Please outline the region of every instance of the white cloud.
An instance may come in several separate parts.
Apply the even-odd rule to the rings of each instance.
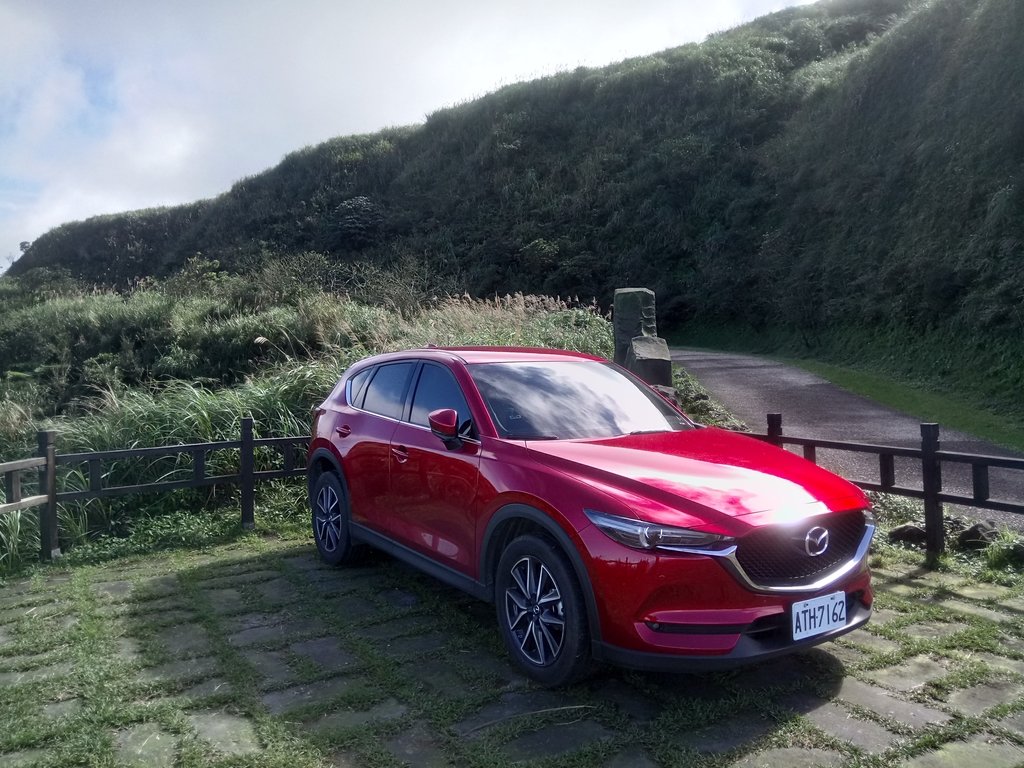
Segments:
[[[284,154],[331,137],[418,122],[437,109],[474,98],[505,84],[580,66],[597,66],[679,45],[786,5],[803,4],[776,0],[729,0],[714,3],[694,0],[520,0],[516,4],[442,0],[427,3],[404,0],[246,0],[177,0],[171,4],[144,0],[6,0],[0,7],[0,267],[18,254],[18,242],[32,239],[62,222],[110,212],[184,202],[220,193],[236,180],[274,165]]]

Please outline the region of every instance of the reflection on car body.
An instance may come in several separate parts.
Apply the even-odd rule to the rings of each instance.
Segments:
[[[700,670],[738,666],[829,640],[866,623],[873,600],[866,560],[874,526],[866,497],[854,485],[792,454],[743,435],[697,425],[633,375],[598,357],[550,350],[499,348],[430,348],[376,356],[352,365],[316,412],[308,464],[314,538],[322,558],[333,565],[347,562],[358,544],[371,544],[495,605],[500,632],[514,662],[537,681],[556,686],[580,677],[594,658],[640,669]]]

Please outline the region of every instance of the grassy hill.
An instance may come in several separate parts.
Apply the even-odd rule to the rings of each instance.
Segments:
[[[750,188],[760,168],[759,151],[800,108],[805,89],[803,69],[867,46],[907,11],[909,0],[846,0],[783,12],[705,41],[601,69],[583,69],[509,87],[470,103],[433,113],[422,126],[337,139],[290,154],[276,167],[240,182],[218,198],[173,208],[133,212],[64,225],[39,238],[9,272],[14,276],[37,266],[61,266],[82,278],[117,285],[141,276],[172,273],[198,252],[233,269],[245,268],[269,254],[317,251],[341,260],[388,260],[409,252],[460,278],[472,292],[523,290],[604,295],[621,281],[648,282],[660,276],[658,288],[671,289],[709,250],[757,245],[756,226],[735,220],[744,211],[748,220],[766,203],[764,192]]]
[[[764,176],[777,198],[746,273],[763,289],[747,326],[762,323],[774,334],[774,344],[909,377],[978,396],[1006,416],[1024,422],[1024,311],[1024,62],[1019,43],[1024,37],[1024,4],[1010,0],[943,0],[925,5],[895,25],[871,45],[850,54],[838,69],[828,61],[784,132],[764,146]],[[722,260],[703,272],[709,291],[724,296],[734,283]],[[717,318],[730,320],[728,306],[715,308]],[[730,303],[743,304],[734,293]]]
[[[779,345],[940,381],[1013,409],[1024,386],[1024,259],[1024,56],[1024,7],[1016,0],[827,0],[769,16],[705,41],[600,69],[583,69],[509,87],[467,104],[436,112],[421,126],[337,139],[290,154],[275,168],[241,181],[218,198],[167,209],[140,211],[63,225],[39,238],[9,271],[19,276],[39,267],[61,268],[84,280],[122,287],[145,275],[171,275],[199,253],[228,271],[254,273],[270,259],[318,252],[339,270],[364,262],[445,277],[448,285],[480,295],[518,291],[606,298],[617,285],[646,285],[658,291],[663,326],[727,330],[727,337]]]

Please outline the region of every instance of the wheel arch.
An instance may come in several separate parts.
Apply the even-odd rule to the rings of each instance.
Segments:
[[[588,571],[576,545],[562,527],[546,513],[522,503],[513,503],[500,508],[492,517],[487,527],[480,555],[480,580],[490,601],[496,599],[494,592],[495,572],[502,553],[507,545],[516,538],[527,533],[539,534],[552,541],[566,556],[575,574],[586,605],[588,625],[592,644],[600,641],[601,635],[596,600]]]
[[[325,472],[335,472],[339,477],[343,485],[347,489],[347,483],[340,463],[336,456],[328,449],[321,447],[313,451],[310,455],[307,462],[307,496],[311,499],[313,489],[319,477]]]

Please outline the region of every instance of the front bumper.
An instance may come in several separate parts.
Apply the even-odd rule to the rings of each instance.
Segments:
[[[639,631],[653,651],[625,648],[601,641],[593,643],[592,652],[595,658],[624,667],[640,670],[674,672],[697,672],[730,669],[785,655],[835,639],[866,624],[872,615],[870,587],[866,594],[860,590],[847,594],[847,622],[844,626],[816,636],[797,641],[790,639],[789,610],[767,615],[745,626],[727,625],[664,625],[656,630],[645,624]]]
[[[800,590],[754,591],[744,584],[720,557],[692,554],[666,555],[639,552],[613,542],[593,527],[580,533],[591,556],[588,567],[598,620],[593,632],[593,656],[623,666],[642,669],[688,671],[737,667],[819,644],[859,628],[870,619],[873,599],[866,551],[826,583],[813,583]],[[847,598],[847,624],[817,636],[794,641],[792,637],[792,604],[842,590]]]

